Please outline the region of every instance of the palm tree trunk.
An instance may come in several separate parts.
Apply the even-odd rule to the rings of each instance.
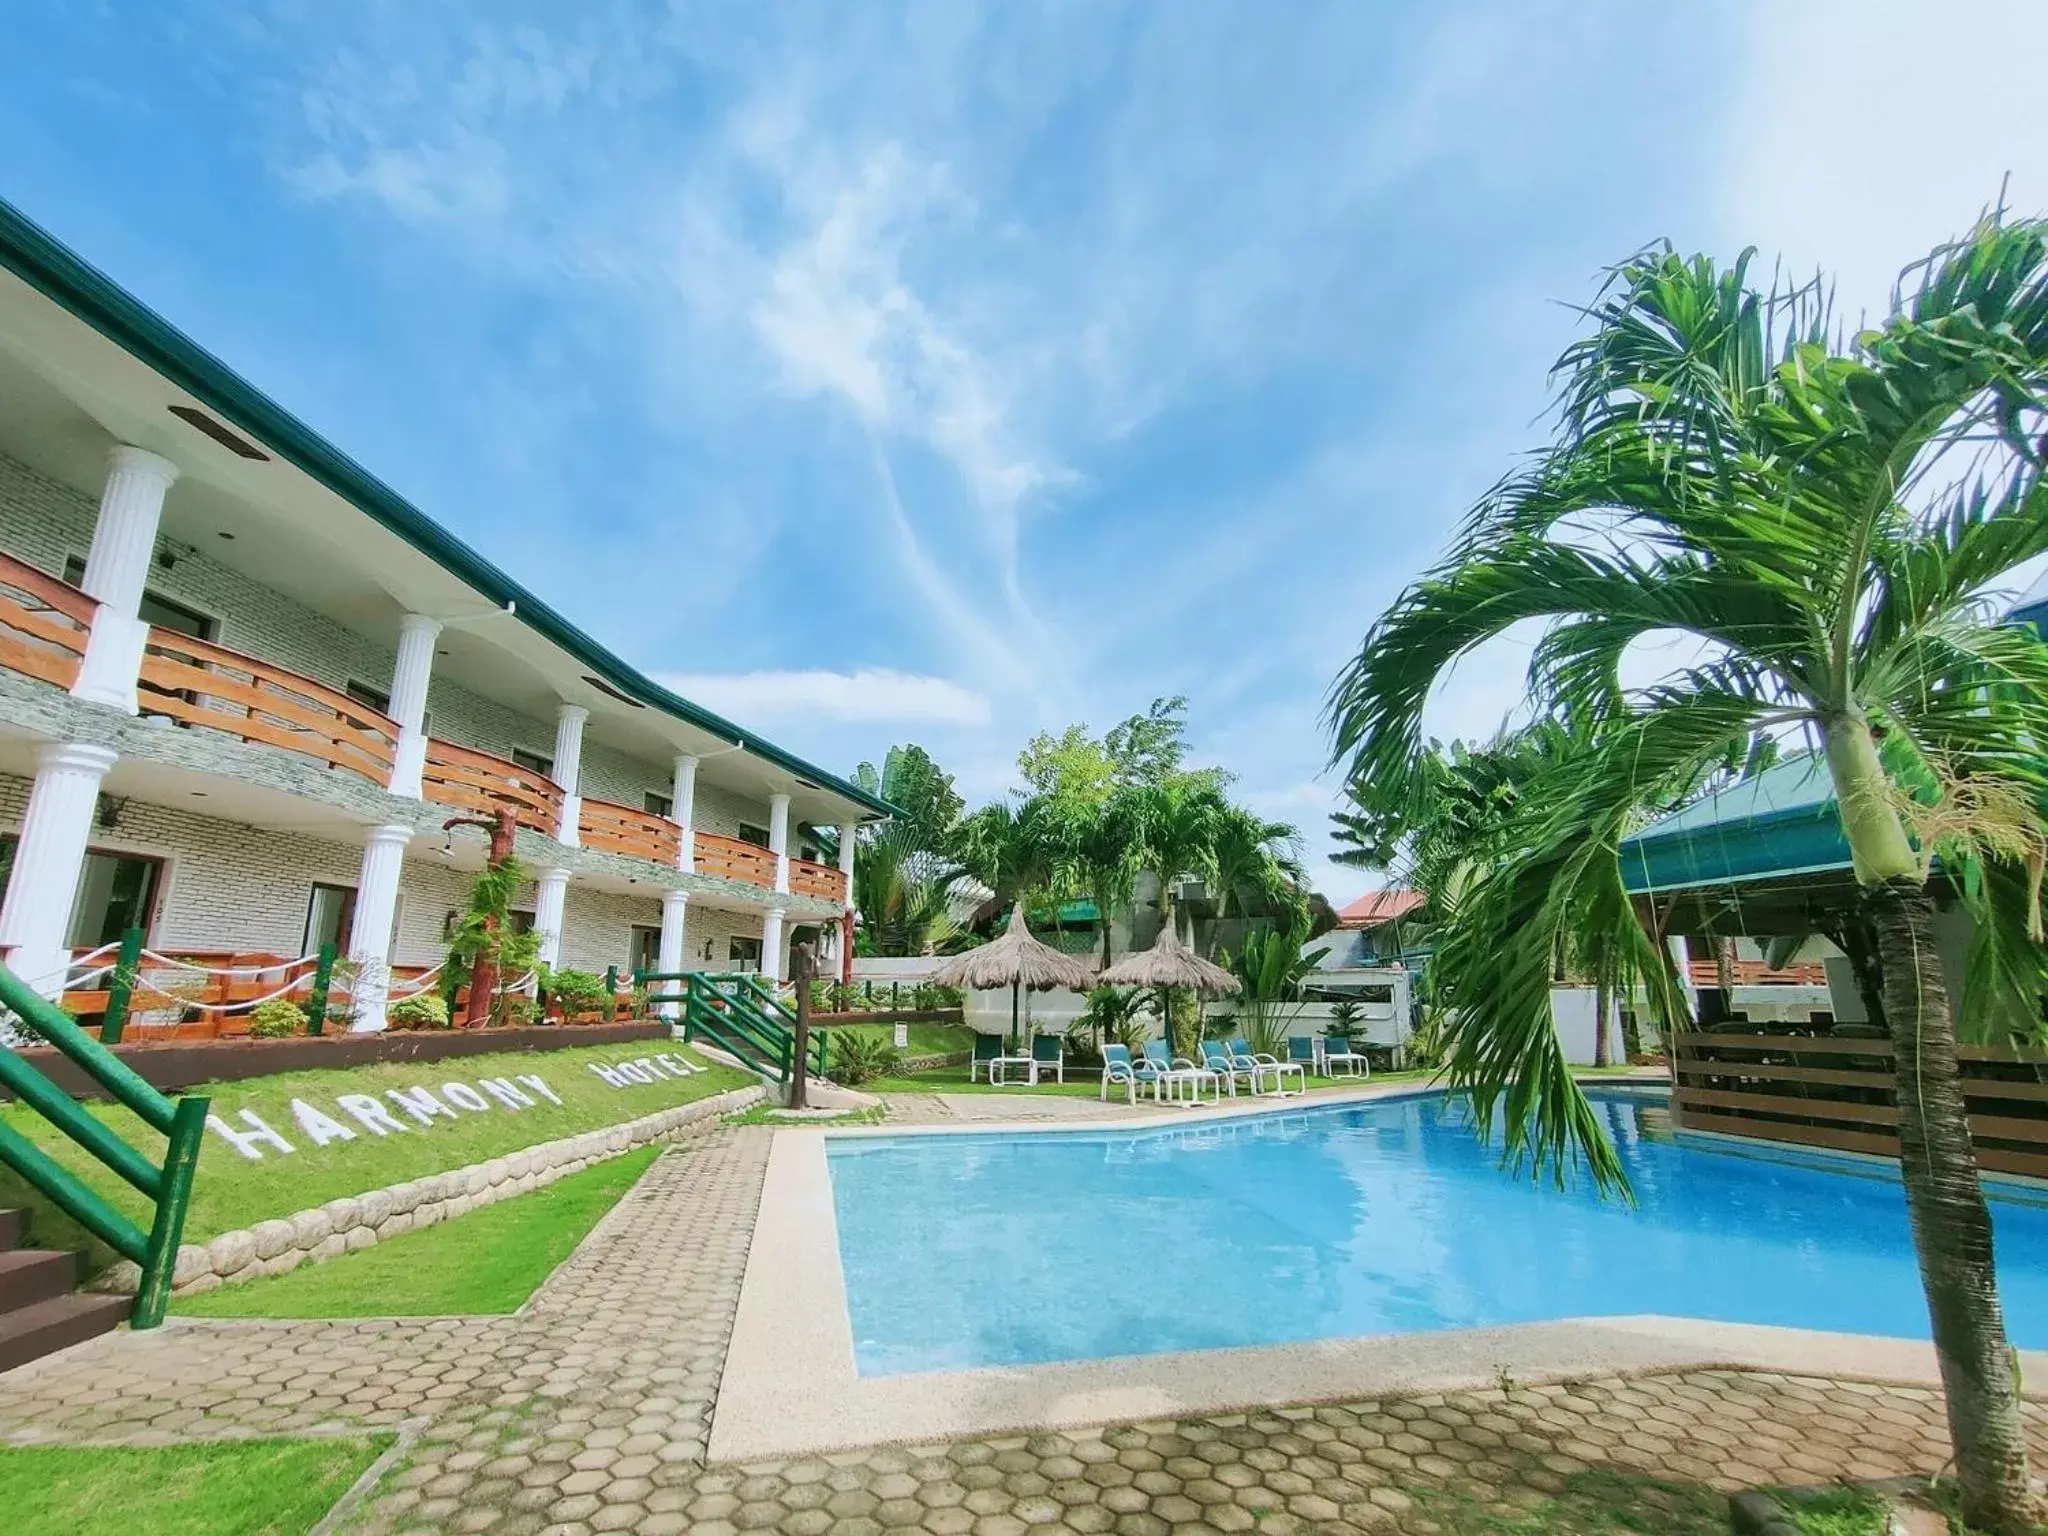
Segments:
[[[1882,989],[1882,1010],[1893,1044],[1903,1186],[1943,1383],[1964,1521],[1996,1536],[2030,1536],[2048,1524],[2048,1510],[2031,1490],[2014,1355],[2006,1337],[1994,1266],[1992,1226],[1980,1185],[1958,1068],[1953,1024],[1933,933],[1934,907],[1905,828],[1889,802],[1886,777],[1869,724],[1851,714],[1826,721],[1824,745],[1842,825],[1854,862]]]
[[[1610,995],[1604,970],[1596,986],[1595,1035],[1593,1064],[1596,1068],[1610,1066],[1609,1035],[1608,1027],[1610,1003]]]
[[[1918,879],[1893,879],[1864,891],[1882,977],[1882,997],[1894,1047],[1903,1182],[1944,1388],[1964,1519],[1971,1527],[2000,1536],[2025,1536],[2048,1524],[2048,1510],[2031,1490],[2013,1351],[2007,1341],[1994,1270],[1992,1225],[1980,1186],[1957,1064],[1956,1042],[1933,934],[1933,902]]]

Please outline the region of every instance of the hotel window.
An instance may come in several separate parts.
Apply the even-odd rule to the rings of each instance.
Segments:
[[[65,943],[72,948],[94,948],[118,941],[130,926],[149,932],[164,867],[160,859],[94,848],[87,852],[70,915]],[[0,836],[0,901],[4,899],[18,842],[16,835]]]
[[[643,808],[649,814],[668,819],[673,809],[673,801],[669,795],[651,791],[643,793]]]
[[[741,822],[737,829],[737,839],[750,843],[762,848],[769,848],[771,839],[767,828]]]
[[[520,767],[547,779],[552,779],[553,762],[552,758],[520,747],[513,747],[509,754],[510,761]]]
[[[761,938],[734,936],[729,939],[728,954],[729,969],[738,972],[760,972],[763,950]]]

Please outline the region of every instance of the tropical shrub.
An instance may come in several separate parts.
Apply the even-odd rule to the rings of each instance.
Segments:
[[[1285,929],[1259,928],[1246,935],[1241,951],[1235,957],[1226,954],[1223,961],[1243,985],[1236,1005],[1240,1030],[1256,1053],[1284,1055],[1288,1036],[1301,1010],[1301,985],[1313,962],[1302,954],[1303,930],[1291,926]]]
[[[1345,998],[1333,1003],[1330,1021],[1330,1032],[1348,1039],[1358,1031],[1361,1017],[1360,1004],[1355,999]]]
[[[451,1027],[451,1016],[447,1000],[436,992],[421,992],[390,1003],[386,1013],[388,1026],[395,1030],[447,1029]]]
[[[1069,1040],[1085,1041],[1092,1050],[1103,1044],[1117,1044],[1136,1052],[1141,1050],[1152,1026],[1145,1010],[1145,993],[1138,989],[1122,989],[1104,986],[1095,988],[1089,993],[1086,1006],[1069,1032]]]
[[[835,1031],[831,1034],[827,1077],[842,1086],[853,1087],[876,1078],[892,1075],[900,1067],[901,1055],[886,1038],[858,1030]]]
[[[603,976],[584,970],[565,968],[545,972],[540,979],[540,990],[547,999],[559,1008],[564,1017],[600,1010],[606,1001],[606,989]]]
[[[252,1038],[266,1039],[283,1038],[305,1033],[308,1028],[308,1017],[304,1009],[287,999],[275,998],[257,1005],[250,1014],[249,1033]]]

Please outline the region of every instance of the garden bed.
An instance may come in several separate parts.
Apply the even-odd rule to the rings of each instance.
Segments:
[[[266,1040],[243,1038],[163,1042],[139,1041],[111,1047],[115,1055],[159,1090],[172,1094],[200,1084],[224,1084],[288,1073],[360,1067],[377,1063],[430,1062],[463,1057],[555,1051],[669,1040],[672,1030],[666,1022],[655,1020],[565,1027],[533,1026],[405,1031],[292,1037]],[[106,1098],[106,1089],[51,1047],[32,1047],[17,1053],[76,1099]],[[0,1090],[0,1103],[12,1097]]]

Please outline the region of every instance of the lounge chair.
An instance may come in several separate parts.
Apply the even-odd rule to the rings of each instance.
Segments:
[[[1144,1060],[1134,1060],[1128,1048],[1122,1045],[1110,1044],[1103,1049],[1104,1064],[1099,1097],[1105,1101],[1111,1086],[1125,1086],[1129,1100],[1134,1106],[1138,1088],[1141,1084],[1156,1085],[1157,1070]]]
[[[1355,1051],[1348,1037],[1336,1035],[1323,1035],[1320,1042],[1325,1069],[1334,1077],[1337,1066],[1343,1065],[1354,1075],[1370,1076],[1370,1062],[1365,1054]]]
[[[974,1037],[970,1062],[970,1083],[986,1073],[990,1082],[994,1082],[994,1063],[1002,1057],[1004,1041],[1001,1035],[986,1035],[977,1033]]]
[[[1265,1078],[1271,1078],[1275,1094],[1286,1095],[1285,1075],[1292,1073],[1297,1083],[1296,1092],[1306,1092],[1306,1073],[1300,1065],[1291,1061],[1283,1062],[1270,1054],[1252,1052],[1247,1039],[1236,1037],[1227,1042],[1234,1064],[1249,1067],[1254,1074],[1254,1093],[1259,1091],[1258,1082]]]
[[[1050,1070],[1060,1084],[1064,1084],[1063,1047],[1063,1037],[1056,1034],[1038,1034],[1033,1037],[1030,1050],[1031,1066],[1031,1080],[1034,1085],[1044,1073]]]
[[[1242,1076],[1253,1093],[1259,1092],[1260,1075],[1249,1065],[1240,1065],[1229,1048],[1221,1042],[1203,1040],[1200,1044],[1203,1066],[1226,1084],[1233,1098],[1237,1092],[1237,1080]]]
[[[1305,1074],[1312,1072],[1318,1075],[1327,1075],[1327,1069],[1323,1063],[1321,1041],[1315,1037],[1298,1037],[1290,1036],[1288,1040],[1288,1061],[1301,1067]]]
[[[1155,1098],[1172,1098],[1176,1084],[1185,1084],[1189,1089],[1189,1103],[1199,1103],[1202,1087],[1209,1086],[1216,1100],[1221,1098],[1221,1080],[1214,1072],[1189,1060],[1172,1056],[1165,1040],[1147,1040],[1144,1046],[1144,1060],[1158,1075],[1154,1084]]]

